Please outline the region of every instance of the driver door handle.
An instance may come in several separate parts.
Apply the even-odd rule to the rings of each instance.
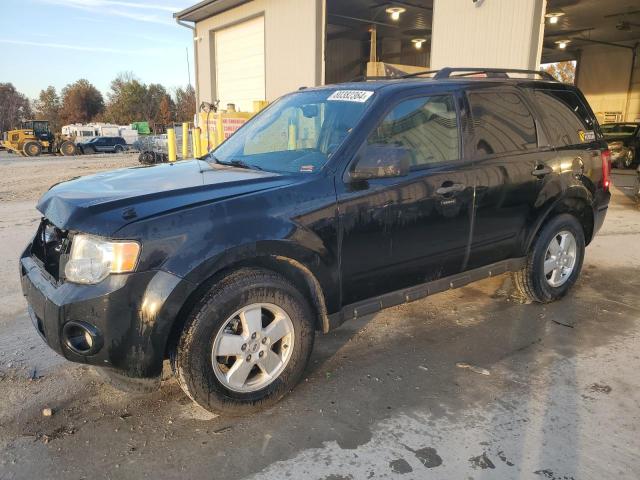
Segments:
[[[532,175],[541,178],[551,173],[552,173],[553,170],[549,167],[543,164],[540,164],[536,166],[536,168],[532,171]]]
[[[462,192],[466,187],[465,185],[460,183],[456,183],[448,184],[448,182],[445,182],[446,186],[442,186],[435,191],[439,195],[446,195],[452,193]]]

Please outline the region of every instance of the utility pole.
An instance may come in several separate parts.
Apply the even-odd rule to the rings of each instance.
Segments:
[[[190,79],[191,81],[190,74],[190,67],[189,56],[188,47],[185,47],[187,64],[188,78],[188,85],[191,86],[191,84]]]

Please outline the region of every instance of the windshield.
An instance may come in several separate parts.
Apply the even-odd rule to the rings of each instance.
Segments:
[[[633,124],[605,124],[600,126],[605,137],[619,137],[632,136],[635,132],[639,125]]]
[[[320,170],[349,134],[362,116],[365,109],[371,102],[372,91],[340,90],[303,91],[291,94],[280,99],[248,122],[225,142],[212,152],[211,158],[219,162],[272,171],[292,173],[313,173]]]

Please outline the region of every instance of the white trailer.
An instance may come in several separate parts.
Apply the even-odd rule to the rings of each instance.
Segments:
[[[93,138],[102,136],[113,137],[123,137],[127,144],[133,144],[138,138],[138,132],[129,126],[121,126],[113,124],[98,122],[99,123],[79,124],[73,124],[62,126],[62,134],[75,138],[75,143],[87,142]]]

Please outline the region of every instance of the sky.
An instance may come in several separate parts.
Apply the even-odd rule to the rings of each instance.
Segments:
[[[144,83],[159,83],[171,90],[176,87],[183,87],[188,83],[187,54],[188,49],[192,85],[194,81],[193,60],[193,43],[191,30],[176,24],[171,14],[199,2],[197,0],[0,0],[0,83],[10,82],[21,92],[33,99],[43,89],[51,84],[59,91],[66,85],[82,78],[89,80],[105,95],[109,89],[110,82],[121,72],[131,72]]]

